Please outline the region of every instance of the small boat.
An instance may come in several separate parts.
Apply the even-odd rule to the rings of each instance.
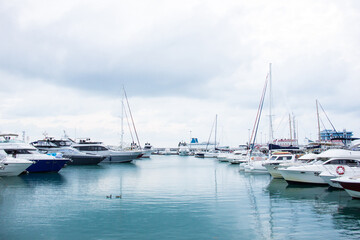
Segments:
[[[26,170],[29,166],[33,164],[33,162],[25,159],[18,158],[14,158],[10,156],[7,156],[6,152],[4,150],[0,150],[0,177],[9,176],[17,176],[19,175]]]

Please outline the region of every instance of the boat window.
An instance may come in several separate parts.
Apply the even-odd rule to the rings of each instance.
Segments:
[[[355,160],[351,159],[335,159],[330,161],[329,161],[324,165],[340,165],[355,166],[359,166],[359,162]]]
[[[8,149],[4,150],[7,154],[31,154],[31,152],[27,149]]]
[[[96,149],[94,149],[94,146],[82,146],[78,147],[75,147],[81,151],[96,151]]]
[[[270,160],[275,160],[277,157],[278,156],[272,156]]]
[[[278,159],[278,161],[281,160],[279,161],[283,160],[283,158],[282,156],[278,157],[277,161]]]
[[[291,160],[293,158],[291,156],[287,156],[286,159],[287,160]]]

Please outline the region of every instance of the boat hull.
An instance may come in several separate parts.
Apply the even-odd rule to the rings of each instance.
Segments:
[[[39,160],[33,159],[32,160],[34,163],[25,170],[29,172],[29,173],[33,173],[50,172],[56,172],[60,171],[69,160],[70,159],[43,159]]]
[[[346,191],[351,197],[356,198],[360,198],[360,183],[358,182],[339,182],[340,184]]]
[[[3,166],[1,167],[0,168],[0,177],[9,176],[17,176],[19,175],[26,170],[29,166],[33,164],[34,163],[31,162],[27,163],[6,163],[0,164]]]
[[[329,175],[324,175],[320,174],[320,177],[328,184],[332,187],[340,189],[344,189],[343,188],[340,184],[341,183],[331,181],[331,179],[337,178],[335,177],[337,176]]]
[[[142,155],[142,153],[136,152],[126,152],[128,153],[124,153],[111,155],[106,156],[102,163],[121,163],[130,162],[138,158]]]
[[[96,165],[98,164],[105,159],[105,157],[99,156],[68,156],[64,155],[65,158],[69,158],[71,160],[69,161],[68,161],[67,165]]]
[[[282,169],[280,170],[279,170],[284,179],[289,183],[305,183],[314,184],[327,185],[327,183],[319,176],[321,172],[317,171],[296,170]]]

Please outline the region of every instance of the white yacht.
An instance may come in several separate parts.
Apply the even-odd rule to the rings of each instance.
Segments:
[[[291,155],[291,159],[279,162],[269,163],[264,164],[264,166],[272,176],[274,178],[283,178],[280,172],[279,173],[279,169],[285,169],[292,166],[298,166],[303,165],[306,163],[313,161],[317,156],[316,154],[306,154],[297,158],[296,159],[296,155]],[[280,155],[276,156],[272,156],[280,159],[277,160],[284,160],[280,158],[286,157],[289,158],[289,156],[283,156]]]
[[[146,144],[145,142],[145,145],[142,152],[143,152],[142,158],[150,158],[152,153],[154,152],[153,148],[151,144],[147,142]]]
[[[276,152],[271,155],[269,159],[262,160],[260,161],[254,161],[249,163],[247,168],[245,168],[245,172],[264,173],[270,173],[269,170],[277,170],[277,166],[282,163],[285,163],[294,162],[296,158],[296,155],[289,152]]]
[[[105,163],[117,163],[130,162],[135,159],[140,158],[143,154],[141,150],[120,151],[112,150],[107,147],[100,142],[93,142],[88,138],[86,139],[81,139],[79,142],[72,144],[72,147],[82,152],[95,154],[106,157],[102,162]]]
[[[211,151],[200,151],[195,153],[195,157],[200,158],[217,158],[218,154],[219,154],[218,151],[214,150],[209,150]]]
[[[179,156],[189,156],[190,154],[190,150],[188,145],[184,142],[180,142],[178,145],[179,148],[178,153]]]
[[[217,155],[217,159],[221,162],[228,162],[229,160],[229,155],[233,155],[233,153],[227,152],[221,152]]]
[[[340,149],[330,149],[319,154],[316,160],[310,163],[299,166],[295,166],[284,169],[279,169],[280,173],[287,182],[309,183],[316,184],[328,184],[325,180],[319,176],[324,171],[331,169],[335,169],[339,166],[343,166],[345,165],[350,166],[354,164],[354,162],[360,160],[360,152]]]
[[[245,172],[260,173],[268,173],[267,170],[261,165],[265,162],[264,161],[268,160],[268,156],[260,151],[252,151],[251,153],[249,152],[247,156],[247,162],[245,163],[241,163],[240,166],[240,170],[244,170]]]
[[[248,150],[239,150],[235,151],[231,154],[227,155],[227,160],[232,164],[238,164],[247,162],[247,156]]]
[[[26,170],[31,173],[34,172],[56,172],[60,171],[69,160],[70,159],[64,158],[61,156],[53,156],[45,154],[40,153],[35,147],[22,141],[16,138],[19,136],[16,134],[0,134],[0,149],[4,150],[8,156],[16,158],[29,160],[33,162]]]
[[[99,163],[106,158],[103,156],[97,155],[93,153],[87,153],[81,152],[71,146],[74,142],[69,139],[56,139],[51,137],[47,137],[44,139],[40,140],[30,143],[35,147],[41,152],[44,153],[56,156],[58,154],[62,156],[71,160],[66,164],[71,165],[95,165]]]
[[[7,156],[6,152],[4,150],[0,150],[0,177],[9,176],[15,176],[19,175],[26,170],[29,166],[33,164],[33,162],[25,159],[18,158],[14,158],[10,156]]]
[[[335,179],[342,177],[350,177],[358,175],[360,175],[360,159],[343,159],[339,158],[341,159],[333,159],[333,160],[336,164],[337,165],[333,165],[325,166],[325,170],[321,172],[319,176],[327,183],[332,187],[341,189],[343,188],[339,182],[337,181],[332,181]]]

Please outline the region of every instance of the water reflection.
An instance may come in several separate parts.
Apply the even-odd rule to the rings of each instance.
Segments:
[[[25,184],[30,187],[36,187],[46,185],[54,185],[54,187],[62,185],[66,183],[66,178],[64,177],[59,173],[38,173],[34,174],[20,175],[19,178],[21,178]]]

